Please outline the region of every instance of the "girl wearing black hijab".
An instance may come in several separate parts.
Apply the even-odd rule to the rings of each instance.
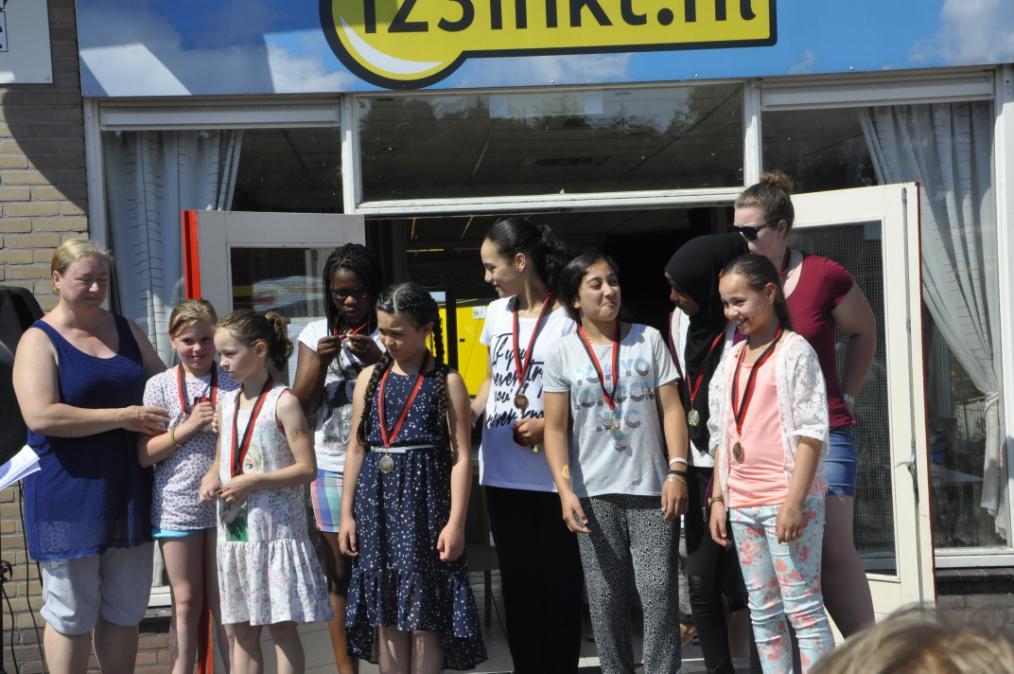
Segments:
[[[676,251],[667,264],[665,273],[670,286],[670,298],[676,306],[670,321],[670,346],[682,381],[681,390],[690,438],[689,495],[690,506],[685,518],[688,561],[687,568],[691,607],[708,673],[734,674],[722,595],[732,611],[745,608],[745,594],[735,548],[723,548],[712,541],[707,526],[708,488],[715,460],[708,452],[708,390],[710,379],[726,346],[731,343],[733,331],[728,329],[718,290],[720,272],[728,262],[749,251],[743,237],[735,233],[703,236],[692,239]]]

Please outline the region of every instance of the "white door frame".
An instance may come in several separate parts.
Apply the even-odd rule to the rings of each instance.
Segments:
[[[884,343],[877,346],[884,351],[887,369],[890,466],[885,466],[891,475],[896,575],[867,574],[873,596],[875,611],[880,618],[901,606],[913,602],[931,602],[935,601],[934,560],[930,511],[929,463],[927,447],[923,351],[920,247],[919,230],[919,186],[915,183],[900,184],[797,195],[792,196],[796,217],[794,229],[805,229],[876,221],[881,223],[881,245],[884,275]]]

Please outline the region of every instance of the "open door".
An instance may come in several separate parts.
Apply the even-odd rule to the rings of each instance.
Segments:
[[[221,315],[237,309],[250,308],[260,311],[276,311],[290,318],[289,335],[294,344],[301,330],[310,322],[324,317],[323,265],[335,247],[351,242],[365,243],[364,218],[360,216],[333,214],[275,213],[223,211],[185,211],[183,215],[184,273],[187,297],[203,297],[211,301]],[[287,373],[290,386],[295,373],[295,358],[298,350],[294,348]]]
[[[857,547],[866,567],[878,620],[903,604],[935,600],[925,403],[919,229],[919,185],[908,183],[792,196],[796,212],[793,245],[808,253],[824,255],[838,261],[852,273],[869,300],[878,320],[877,354],[865,386],[857,401],[856,438],[859,476],[855,504],[855,531]],[[838,340],[839,368],[845,344]]]

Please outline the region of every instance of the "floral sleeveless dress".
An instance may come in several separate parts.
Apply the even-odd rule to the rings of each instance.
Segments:
[[[246,540],[229,540],[229,533],[222,516],[229,507],[223,501],[218,502],[218,520],[217,557],[222,618],[224,624],[248,622],[252,625],[267,625],[287,621],[300,623],[326,621],[333,619],[325,579],[308,536],[304,484],[290,488],[258,490],[249,494],[246,505]],[[280,397],[289,390],[278,384],[270,390],[255,423],[243,468],[244,473],[266,473],[279,470],[294,464],[294,458],[276,418],[275,410]],[[219,407],[220,429],[220,479],[224,485],[230,478],[230,468],[233,419],[238,391],[223,393]],[[237,428],[241,439],[250,416],[251,408],[239,410]]]
[[[392,446],[426,446],[390,455],[396,466],[390,473],[381,473],[378,463],[383,454],[375,401],[367,412],[367,443],[374,449],[366,453],[356,486],[354,505],[359,553],[354,560],[347,600],[346,630],[350,654],[376,662],[374,644],[377,626],[388,625],[403,631],[425,630],[440,633],[444,654],[444,669],[466,670],[487,659],[464,556],[448,563],[440,560],[435,544],[449,517],[451,500],[450,487],[451,457],[440,428],[447,426],[437,411],[437,378],[428,374]],[[391,373],[386,384],[384,415],[389,427],[398,418],[417,377]]]

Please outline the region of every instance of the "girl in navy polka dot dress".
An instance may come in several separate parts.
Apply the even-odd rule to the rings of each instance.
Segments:
[[[464,526],[471,482],[469,397],[461,376],[443,363],[443,346],[437,305],[427,291],[415,282],[390,287],[377,301],[378,325],[386,351],[380,362],[364,370],[357,379],[353,403],[353,427],[358,429],[349,442],[344,471],[345,476],[339,539],[342,553],[355,557],[347,599],[346,628],[350,655],[378,662],[383,673],[406,672],[435,673],[443,669],[470,669],[487,658],[464,558]],[[436,351],[435,358],[425,344],[432,333]]]

